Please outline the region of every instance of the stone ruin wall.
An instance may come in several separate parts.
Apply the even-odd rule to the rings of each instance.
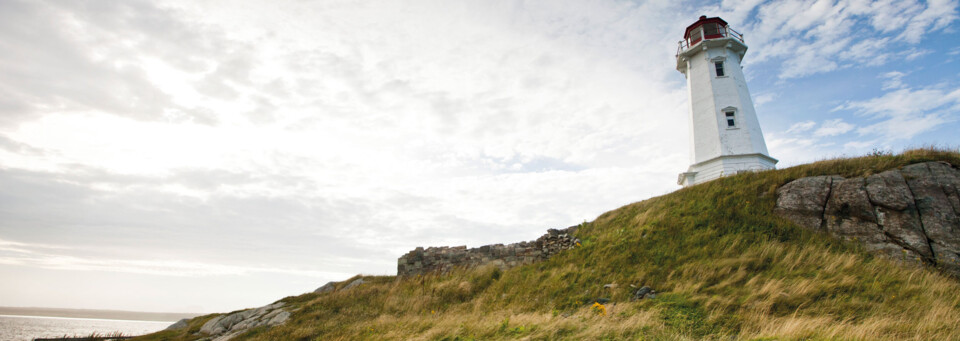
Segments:
[[[444,273],[459,267],[471,268],[493,263],[503,269],[520,265],[528,264],[545,260],[562,251],[574,248],[580,241],[572,235],[576,232],[578,226],[573,226],[565,229],[551,229],[544,235],[534,241],[517,243],[505,245],[501,244],[487,245],[475,248],[466,248],[466,246],[417,248],[400,257],[398,261],[398,276],[412,276],[430,273]]]

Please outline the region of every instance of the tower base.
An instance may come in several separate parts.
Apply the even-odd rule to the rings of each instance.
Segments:
[[[680,173],[678,177],[678,184],[685,187],[713,180],[724,176],[733,175],[742,172],[748,172],[774,169],[778,160],[763,154],[757,153],[753,154],[731,155],[720,156],[715,158],[691,165],[687,172]]]

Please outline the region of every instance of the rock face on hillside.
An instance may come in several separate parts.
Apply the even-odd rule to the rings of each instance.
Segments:
[[[188,327],[188,323],[190,319],[186,318],[185,318],[178,321],[164,329],[165,330],[180,330]]]
[[[776,213],[804,227],[846,239],[859,241],[869,250],[907,263],[935,265],[953,276],[960,277],[960,170],[945,162],[925,162],[887,171],[864,178],[847,179],[837,176],[821,176],[798,179],[783,186],[778,190]]]
[[[572,235],[576,232],[577,226],[573,226],[562,230],[550,229],[548,233],[531,242],[523,242],[506,245],[500,244],[489,245],[468,249],[464,246],[452,247],[430,247],[426,249],[419,247],[398,258],[398,276],[410,276],[434,272],[443,273],[457,267],[476,267],[488,264],[494,264],[504,269],[518,265],[527,264],[544,260],[564,250],[574,248],[580,241]]]
[[[250,309],[216,317],[207,322],[201,327],[200,332],[209,336],[207,340],[220,341],[226,341],[252,328],[260,326],[275,326],[285,323],[291,314],[283,309],[284,302],[277,302],[277,303],[254,309]]]

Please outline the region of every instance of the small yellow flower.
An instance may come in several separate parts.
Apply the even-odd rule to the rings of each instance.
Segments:
[[[600,302],[595,302],[593,306],[591,306],[592,311],[593,310],[598,314],[602,316],[605,316],[607,312],[605,306],[599,303]]]
[[[435,310],[431,310],[431,314],[436,314],[436,311]]]

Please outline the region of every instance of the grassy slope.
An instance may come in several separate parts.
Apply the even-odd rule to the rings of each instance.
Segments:
[[[347,291],[284,298],[296,311],[288,323],[278,328],[250,330],[242,339],[261,340],[289,339],[298,340],[412,339],[441,340],[504,339],[731,339],[918,339],[960,339],[960,283],[929,270],[901,268],[884,259],[871,257],[856,246],[809,232],[773,215],[776,188],[796,178],[837,173],[846,177],[863,176],[916,162],[940,160],[960,166],[959,153],[926,149],[899,154],[824,161],[786,169],[728,177],[615,209],[582,226],[577,235],[584,243],[545,262],[503,271],[486,268],[400,280],[390,276],[366,278],[373,282]],[[657,298],[631,302],[629,284],[651,286],[659,292]],[[189,332],[162,332],[143,339],[176,340],[196,338]],[[597,297],[610,298],[605,316],[590,306]],[[195,319],[189,329],[195,331],[208,316]],[[603,289],[606,283],[618,283],[617,289]]]

